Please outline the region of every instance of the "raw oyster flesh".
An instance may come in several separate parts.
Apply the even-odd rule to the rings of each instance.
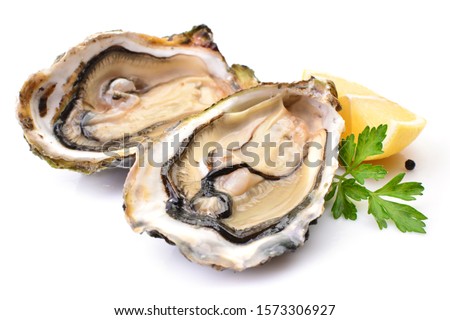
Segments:
[[[203,110],[219,100],[241,89],[253,86],[257,83],[251,70],[243,66],[236,65],[229,68],[213,40],[211,29],[202,25],[184,33],[163,38],[128,32],[117,31],[95,34],[59,57],[50,68],[32,75],[23,86],[20,95],[18,114],[25,136],[33,152],[46,160],[54,167],[67,168],[89,173],[108,167],[127,166],[133,162],[137,144],[153,139],[187,116]]]
[[[226,268],[241,270],[261,264],[303,244],[310,223],[317,219],[323,212],[324,198],[338,164],[335,153],[345,123],[335,110],[339,107],[334,86],[331,82],[312,79],[291,84],[264,84],[232,95],[203,112],[185,119],[168,134],[164,135],[145,152],[140,153],[128,176],[124,191],[125,208],[127,219],[136,232],[146,232],[176,245],[189,260],[221,269]]]

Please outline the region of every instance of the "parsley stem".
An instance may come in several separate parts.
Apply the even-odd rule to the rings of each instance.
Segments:
[[[336,174],[333,176],[339,180],[344,181],[348,179],[344,177],[346,176],[345,175],[347,174],[341,175]]]

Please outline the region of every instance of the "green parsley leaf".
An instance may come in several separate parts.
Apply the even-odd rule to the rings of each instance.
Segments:
[[[364,184],[366,178],[367,179],[371,179],[378,180],[382,179],[386,176],[387,172],[385,168],[383,166],[379,165],[366,164],[362,164],[357,167],[351,171],[351,175],[361,184]]]
[[[425,223],[422,221],[428,219],[421,212],[408,205],[383,199],[384,196],[410,201],[415,200],[415,196],[421,195],[424,189],[421,183],[415,182],[401,182],[405,176],[405,173],[400,173],[379,189],[375,191],[368,190],[364,185],[366,179],[379,180],[385,178],[387,172],[384,166],[362,163],[367,157],[383,153],[382,148],[387,130],[387,125],[381,125],[376,128],[366,127],[358,137],[357,144],[353,134],[340,141],[339,163],[346,169],[343,175],[335,175],[329,191],[325,197],[326,202],[336,197],[331,209],[333,216],[337,219],[342,216],[347,219],[357,220],[357,211],[354,201],[368,200],[368,213],[374,217],[380,229],[387,228],[387,220],[392,220],[401,232],[412,232],[425,233]]]
[[[355,156],[352,165],[353,169],[354,168],[361,163],[368,157],[374,155],[382,154],[383,152],[382,148],[383,144],[382,143],[386,136],[387,129],[387,125],[381,125],[376,128],[371,128],[367,127],[359,134],[358,139]]]
[[[413,196],[422,195],[424,188],[421,183],[416,182],[412,182],[400,183],[404,177],[406,173],[400,173],[386,184],[386,185],[379,189],[374,192],[376,195],[387,196],[401,199],[409,201],[417,199]]]
[[[355,179],[349,179],[342,183],[342,190],[343,188],[345,194],[352,199],[358,201],[367,199],[370,195],[370,192],[364,187],[358,184],[357,184]]]
[[[328,192],[325,197],[325,201],[329,201],[330,200],[334,197],[337,187],[337,182],[333,182],[330,187]]]
[[[368,211],[368,213],[373,215],[380,229],[387,228],[387,224],[386,219],[387,221],[390,217],[386,211],[385,207],[383,207],[379,200],[379,199],[383,200],[380,198],[371,198],[369,202]]]
[[[340,164],[345,167],[350,167],[351,163],[352,163],[356,148],[356,144],[354,141],[355,137],[352,133],[351,135],[346,138],[347,139],[342,139],[340,144],[339,151],[339,156]]]
[[[383,199],[376,195],[372,194],[369,198],[369,208],[368,212],[374,216],[380,229],[386,228],[387,224],[385,220],[392,219],[397,227],[402,232],[409,232],[426,233],[424,229],[425,224],[422,220],[428,219],[421,213],[419,211],[408,205],[394,202]]]
[[[343,188],[337,188],[336,200],[335,201],[333,205],[331,210],[335,219],[339,218],[342,214],[346,219],[355,220],[356,220],[357,216],[357,211],[356,207],[354,203],[350,201],[345,193]]]

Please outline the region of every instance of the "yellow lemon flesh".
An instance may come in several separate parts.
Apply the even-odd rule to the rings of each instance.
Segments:
[[[342,107],[340,114],[344,118],[346,125],[346,129],[342,136],[345,137],[353,133],[356,139],[366,126],[376,127],[383,123],[388,125],[387,135],[383,145],[383,154],[370,157],[365,160],[374,160],[388,157],[401,151],[416,139],[426,124],[426,120],[407,110],[396,103],[382,97],[361,85],[341,78],[321,73],[306,71],[302,74],[304,79],[309,79],[311,75],[319,78],[328,79],[334,82],[338,93],[340,103]]]

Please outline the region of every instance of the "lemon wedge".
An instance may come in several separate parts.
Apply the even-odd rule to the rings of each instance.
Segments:
[[[388,125],[387,135],[383,143],[383,149],[385,153],[367,158],[366,160],[375,160],[388,157],[401,151],[416,139],[426,124],[426,120],[393,102],[380,96],[371,90],[359,84],[337,77],[323,73],[310,72],[306,70],[303,74],[303,79],[309,79],[312,75],[317,78],[328,79],[334,82],[338,93],[340,103],[342,107],[340,114],[344,118],[346,125],[346,129],[342,136],[345,137],[353,133],[357,139],[359,133],[363,131],[366,126],[376,127],[383,123]]]

